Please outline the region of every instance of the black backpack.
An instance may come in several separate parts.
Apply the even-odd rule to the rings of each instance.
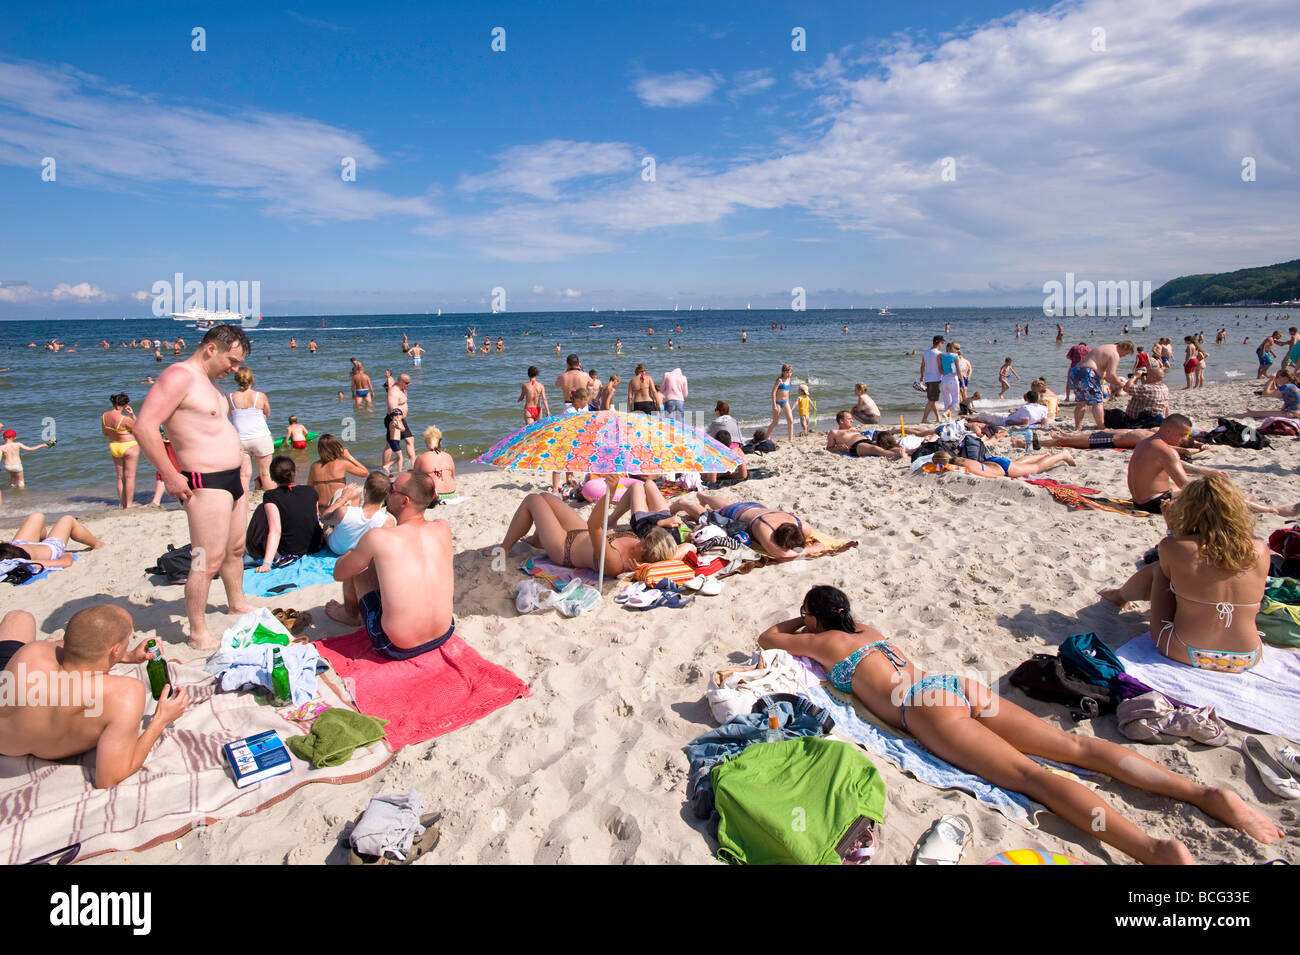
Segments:
[[[1058,655],[1036,654],[1019,666],[1008,676],[1011,683],[1032,698],[1067,706],[1072,717],[1077,721],[1116,711],[1119,701],[1111,687],[1088,682],[1068,673]]]
[[[175,548],[169,544],[166,552],[159,557],[155,565],[146,569],[145,573],[159,575],[166,578],[166,584],[178,584],[183,583],[187,580],[192,560],[192,544],[187,544],[179,548]]]
[[[1255,428],[1234,420],[1220,417],[1216,428],[1209,432],[1205,439],[1210,443],[1257,450],[1270,447],[1268,439],[1258,432]]]

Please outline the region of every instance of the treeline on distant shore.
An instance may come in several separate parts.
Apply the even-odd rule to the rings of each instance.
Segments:
[[[1151,304],[1157,306],[1255,304],[1268,304],[1300,298],[1300,258],[1289,262],[1222,273],[1183,276],[1165,283],[1152,294]]]

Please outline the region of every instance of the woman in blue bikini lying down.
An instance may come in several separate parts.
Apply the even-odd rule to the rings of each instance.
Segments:
[[[1145,565],[1119,588],[1100,590],[1099,595],[1123,607],[1129,601],[1150,600],[1149,630],[1162,654],[1179,663],[1221,672],[1242,673],[1257,665],[1264,648],[1255,621],[1265,591],[1270,564],[1270,552],[1264,543],[1254,537],[1255,520],[1244,497],[1226,477],[1208,476],[1190,482],[1164,506],[1164,514],[1170,533],[1158,545],[1159,560]]]
[[[1060,730],[996,694],[978,680],[943,674],[927,674],[908,653],[871,627],[854,622],[847,597],[835,587],[816,586],[807,593],[799,617],[776,624],[759,635],[759,645],[815,659],[827,669],[831,684],[842,693],[852,693],[877,717],[912,734],[935,755],[998,786],[1034,798],[1077,827],[1147,864],[1189,864],[1195,861],[1181,840],[1152,838],[1116,812],[1086,786],[1040,767],[1026,753],[1096,771],[1135,787],[1191,803],[1209,815],[1267,844],[1281,838],[1282,831],[1228,790],[1200,785],[1173,773],[1118,744]]]
[[[684,513],[691,521],[698,520],[705,510],[715,510],[729,520],[739,523],[757,546],[768,555],[777,558],[791,558],[799,556],[809,556],[825,549],[824,545],[806,540],[801,519],[792,514],[769,508],[757,502],[732,502],[719,495],[700,491],[696,494],[699,503],[682,500],[674,501],[669,509],[672,514]]]

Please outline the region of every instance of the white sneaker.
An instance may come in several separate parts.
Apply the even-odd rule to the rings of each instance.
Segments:
[[[1277,756],[1279,762],[1295,777],[1300,778],[1300,751],[1291,745],[1285,745],[1278,751]]]
[[[1253,736],[1247,736],[1243,742],[1242,749],[1248,760],[1254,764],[1266,788],[1275,795],[1285,800],[1300,799],[1300,784],[1290,773],[1287,768],[1270,754],[1259,739]]]

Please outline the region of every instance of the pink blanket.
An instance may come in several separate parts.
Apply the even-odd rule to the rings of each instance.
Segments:
[[[434,738],[474,722],[519,697],[530,695],[527,685],[509,670],[486,660],[456,635],[436,650],[400,662],[380,655],[371,646],[363,629],[354,633],[315,643],[321,654],[345,682],[361,712],[391,721],[386,729],[388,742],[395,749]]]

